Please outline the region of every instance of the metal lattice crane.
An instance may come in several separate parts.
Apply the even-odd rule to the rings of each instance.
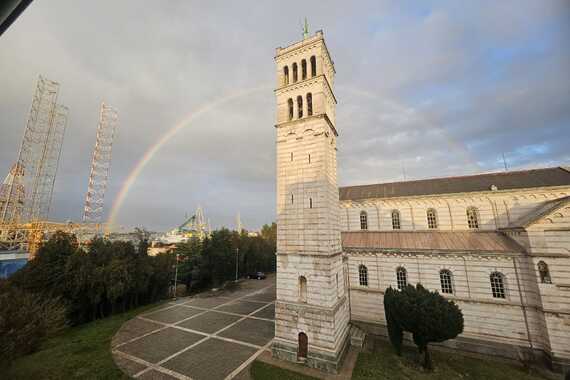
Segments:
[[[92,159],[88,188],[85,200],[83,219],[84,222],[89,222],[100,223],[103,214],[104,198],[110,171],[113,141],[118,123],[118,111],[102,102],[98,127],[95,146]]]
[[[68,109],[57,103],[59,84],[43,77],[39,76],[17,161],[1,186],[0,193],[0,223],[10,223],[33,222],[48,219],[53,192],[66,126]]]

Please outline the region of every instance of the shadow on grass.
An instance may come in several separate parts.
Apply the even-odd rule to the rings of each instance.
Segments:
[[[537,374],[529,373],[513,365],[488,360],[484,360],[451,353],[431,351],[434,365],[434,372],[426,372],[420,367],[417,352],[410,348],[406,348],[402,356],[397,356],[388,342],[379,340],[375,342],[374,353],[360,353],[353,374],[353,380],[366,380],[370,379],[383,380],[399,380],[403,379],[432,380],[466,379],[481,380],[542,380],[545,379]]]

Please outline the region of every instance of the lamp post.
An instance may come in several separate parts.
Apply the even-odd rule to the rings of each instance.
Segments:
[[[178,259],[179,255],[177,252],[176,257],[175,270],[174,287],[174,300],[178,299],[177,298],[177,283],[178,265]]]
[[[236,248],[236,267],[235,278],[235,282],[239,281],[238,280],[238,268],[239,262],[238,258],[239,252],[239,248]]]

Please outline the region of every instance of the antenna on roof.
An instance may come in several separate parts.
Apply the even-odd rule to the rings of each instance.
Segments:
[[[407,180],[406,176],[406,172],[405,167],[401,161],[402,175],[403,173],[403,180],[405,181]]]
[[[503,152],[502,155],[504,166],[505,171],[508,171],[507,161],[506,160],[505,155]]]

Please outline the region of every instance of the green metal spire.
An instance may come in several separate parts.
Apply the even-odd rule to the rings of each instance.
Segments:
[[[303,39],[305,39],[309,37],[309,28],[307,19],[305,16],[305,20],[303,28]]]

